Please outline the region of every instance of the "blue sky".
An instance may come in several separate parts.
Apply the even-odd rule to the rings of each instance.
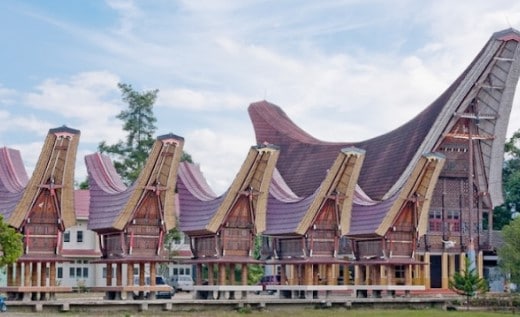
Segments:
[[[333,141],[359,141],[387,132],[412,118],[436,98],[466,67],[494,32],[511,27],[520,29],[520,0],[443,0],[433,1],[399,0],[242,1],[206,0],[99,0],[81,1],[59,0],[2,0],[0,4],[0,37],[2,44],[0,53],[0,145],[21,150],[28,173],[32,172],[48,129],[63,125],[82,130],[76,176],[79,181],[85,179],[84,155],[94,152],[102,140],[112,143],[124,137],[120,122],[114,117],[126,106],[121,102],[117,82],[129,83],[138,90],[160,89],[154,112],[158,118],[158,135],[171,132],[185,137],[185,148],[201,166],[212,187],[220,193],[230,185],[255,138],[247,112],[249,103],[264,99],[281,106],[298,125],[319,139]],[[507,134],[520,128],[520,94],[518,90]]]

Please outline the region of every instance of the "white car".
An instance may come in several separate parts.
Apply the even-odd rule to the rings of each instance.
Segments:
[[[189,275],[175,275],[171,277],[170,281],[170,285],[177,291],[184,291],[189,292],[193,290],[194,282],[191,276]]]
[[[163,298],[170,299],[174,296],[175,292],[174,288],[167,284],[163,276],[157,275],[156,278],[156,285],[164,285],[168,287],[170,289],[167,291],[160,291],[156,292],[156,298]],[[139,283],[139,277],[138,275],[134,275],[134,285],[138,285]],[[150,276],[146,275],[148,276],[145,276],[145,281],[146,285],[150,285]],[[138,293],[140,292],[134,292],[134,297],[135,299],[139,298],[141,294]],[[142,294],[145,298],[149,298],[149,294],[148,292],[144,292],[144,294]]]

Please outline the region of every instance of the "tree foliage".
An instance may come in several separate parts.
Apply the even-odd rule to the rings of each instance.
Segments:
[[[480,278],[475,269],[471,267],[471,262],[470,258],[466,257],[465,265],[465,269],[459,272],[455,272],[452,278],[449,282],[449,288],[454,291],[460,295],[466,296],[468,305],[469,308],[469,299],[474,296],[480,294],[484,293],[488,291],[488,285],[484,278]]]
[[[512,283],[520,284],[520,218],[516,218],[503,228],[502,233],[503,234],[504,244],[498,250],[498,254],[500,259],[499,264],[502,269],[509,276]]]
[[[117,144],[109,145],[104,141],[100,143],[98,148],[101,153],[106,153],[112,156],[114,160],[114,167],[122,178],[127,184],[133,183],[137,178],[145,163],[154,142],[154,134],[156,130],[155,124],[157,120],[153,112],[153,106],[157,98],[158,90],[154,90],[142,92],[135,91],[130,84],[119,83],[118,86],[122,94],[122,100],[128,104],[128,109],[120,112],[116,117],[123,121],[123,129],[127,134],[125,141],[120,140]]]
[[[493,214],[493,229],[499,230],[511,221],[511,215],[518,209],[520,209],[520,146],[520,130],[517,130],[505,144],[505,153],[506,159],[503,168],[503,174],[504,204],[495,208]]]
[[[22,243],[23,236],[5,222],[4,221],[2,215],[0,215],[0,267],[1,267],[7,264],[11,264],[17,261],[17,260],[23,253],[23,241]]]

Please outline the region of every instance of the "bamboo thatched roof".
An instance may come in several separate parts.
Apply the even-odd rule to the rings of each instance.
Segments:
[[[80,132],[76,130],[65,127],[55,128],[50,130],[46,138],[39,158],[33,173],[24,191],[24,193],[10,217],[7,223],[16,228],[20,228],[32,207],[35,199],[40,192],[44,190],[48,190],[52,191],[56,194],[59,205],[60,221],[62,221],[65,228],[75,225],[76,221],[74,207],[74,173],[76,156]]]

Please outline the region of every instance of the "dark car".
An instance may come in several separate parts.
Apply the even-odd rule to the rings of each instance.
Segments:
[[[266,291],[266,286],[269,285],[278,285],[282,284],[280,282],[281,280],[280,275],[264,275],[258,283],[258,285],[261,285],[263,291]],[[273,290],[268,290],[269,295],[270,294],[274,294],[276,292]]]

